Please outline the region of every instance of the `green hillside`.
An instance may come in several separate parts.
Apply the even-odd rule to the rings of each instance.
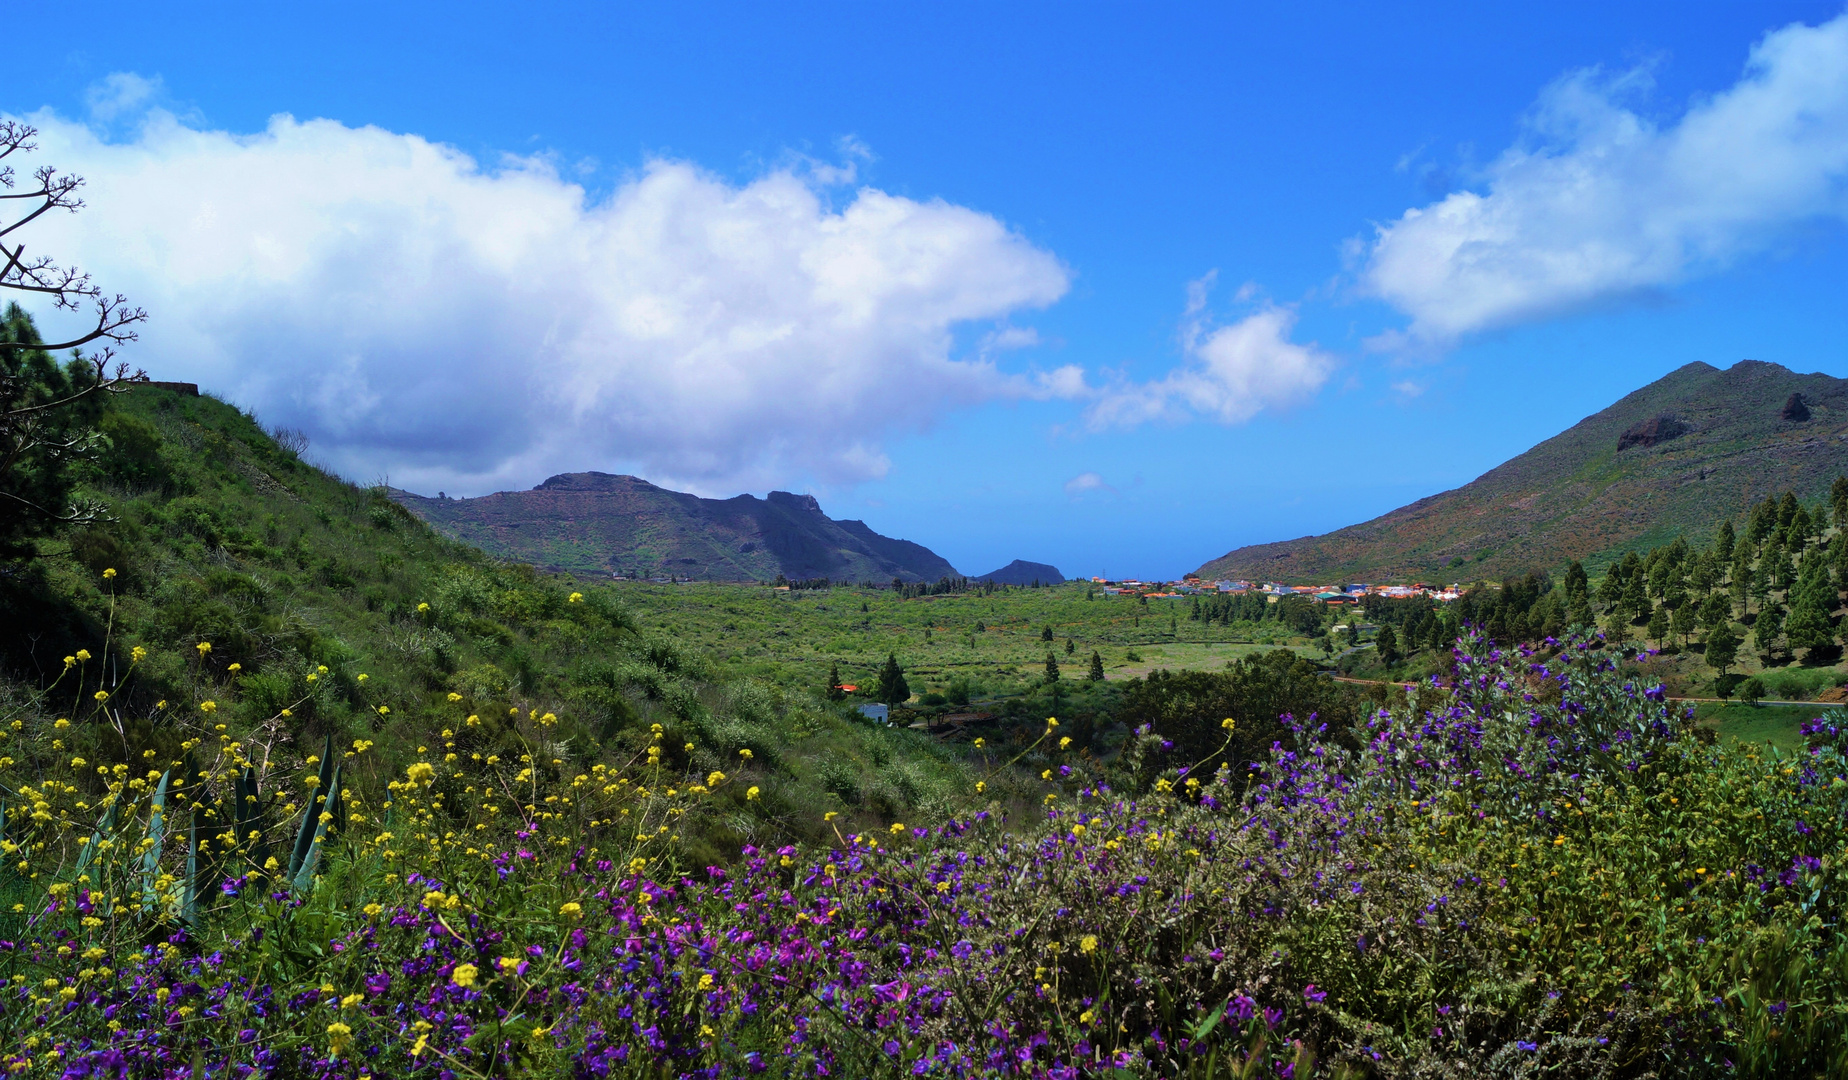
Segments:
[[[1823,496],[1833,478],[1848,471],[1848,382],[1821,374],[1798,374],[1775,364],[1744,360],[1723,371],[1701,362],[1686,365],[1462,487],[1417,501],[1373,520],[1324,535],[1239,548],[1200,567],[1202,577],[1301,581],[1494,579],[1531,570],[1553,570],[1579,559],[1595,572],[1615,557],[1686,535],[1702,539],[1724,518],[1742,516],[1763,499],[1791,489],[1806,502]]]
[[[724,581],[808,580],[932,582],[958,574],[950,564],[924,546],[876,534],[861,521],[828,519],[812,496],[773,491],[761,500],[747,494],[720,501],[667,490],[635,477],[590,472],[555,475],[531,490],[502,492],[471,499],[428,498],[394,489],[393,498],[441,531],[500,558],[582,573]]]
[[[372,740],[384,776],[454,719],[451,692],[474,702],[485,722],[463,736],[482,752],[513,738],[506,716],[557,715],[552,735],[561,770],[632,752],[648,743],[651,724],[666,726],[669,764],[690,772],[735,767],[742,749],[754,752],[742,775],[762,788],[761,799],[732,798],[700,828],[707,858],[729,857],[745,839],[764,842],[816,833],[828,806],[873,820],[933,805],[968,786],[963,754],[915,732],[869,727],[848,706],[819,700],[826,669],[779,673],[750,678],[633,614],[613,587],[503,562],[434,532],[378,488],[360,488],[320,471],[280,445],[251,416],[214,398],[144,385],[114,399],[99,427],[107,438],[93,460],[79,465],[80,491],[105,506],[102,522],[38,540],[33,554],[0,574],[0,695],[18,715],[78,715],[79,697],[102,687],[120,716],[161,717],[160,702],[213,698],[233,738],[261,738],[278,755],[300,759],[324,741]],[[99,760],[121,760],[132,742],[174,750],[186,728],[134,720],[126,734],[79,727],[75,746]],[[116,662],[80,664],[81,685],[59,680],[67,657],[124,655],[139,645],[149,653],[129,678]],[[829,786],[878,796],[850,807],[826,793]],[[758,603],[771,605],[772,590],[757,588]]]

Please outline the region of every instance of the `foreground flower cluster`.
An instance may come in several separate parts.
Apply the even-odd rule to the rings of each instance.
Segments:
[[[1348,733],[1302,718],[1267,760],[1203,776],[1172,762],[1135,796],[1112,790],[1111,777],[1147,776],[1162,733],[1144,731],[1107,774],[1063,761],[1048,727],[1045,806],[1031,821],[1002,821],[990,807],[936,825],[839,836],[825,849],[744,850],[730,866],[681,866],[673,840],[702,803],[735,782],[722,775],[666,776],[658,752],[571,775],[556,758],[491,761],[456,738],[401,771],[372,807],[304,761],[298,786],[316,799],[341,791],[344,822],[320,804],[317,872],[292,881],[236,835],[220,845],[212,895],[188,908],[182,882],[201,857],[196,841],[159,855],[149,795],[106,770],[117,821],[53,861],[60,820],[79,822],[75,781],[20,778],[42,808],[5,826],[19,907],[0,947],[0,1064],[22,1076],[1038,1076],[1844,1075],[1848,958],[1839,930],[1848,734],[1819,722],[1801,759],[1703,741],[1655,689],[1627,681],[1618,660],[1586,642],[1553,643],[1534,655],[1463,641],[1453,684],[1416,688]],[[196,787],[261,794],[271,784],[229,749],[220,776],[204,768]]]

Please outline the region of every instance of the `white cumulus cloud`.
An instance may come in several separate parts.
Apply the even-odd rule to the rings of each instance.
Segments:
[[[1075,497],[1089,492],[1100,491],[1108,491],[1114,493],[1116,489],[1105,482],[1104,478],[1097,472],[1084,472],[1072,478],[1064,484],[1064,489],[1067,494]]]
[[[1363,266],[1362,287],[1410,316],[1410,326],[1376,341],[1381,347],[1440,348],[1472,332],[1502,327],[1676,284],[1770,245],[1807,221],[1848,218],[1848,13],[1817,26],[1791,25],[1767,34],[1751,51],[1742,76],[1731,88],[1694,104],[1672,124],[1658,125],[1621,102],[1648,80],[1639,72],[1611,80],[1592,70],[1574,73],[1545,90],[1529,120],[1528,138],[1489,166],[1482,192],[1459,191],[1379,228]]]
[[[1155,419],[1179,420],[1200,417],[1228,424],[1244,423],[1265,410],[1279,410],[1307,401],[1323,386],[1335,366],[1334,357],[1313,345],[1298,344],[1289,339],[1297,318],[1293,309],[1268,303],[1232,324],[1212,327],[1205,318],[1206,295],[1215,277],[1211,274],[1190,286],[1187,314],[1181,335],[1185,362],[1161,379],[1139,384],[1125,384],[1099,391],[1086,416],[1092,428],[1129,427]],[[1253,291],[1240,290],[1239,299],[1249,299]]]
[[[86,211],[35,224],[33,246],[80,265],[151,312],[141,340],[125,355],[159,378],[195,380],[277,423],[306,429],[319,457],[358,480],[382,475],[413,489],[473,492],[532,483],[555,471],[622,468],[701,491],[727,493],[802,479],[849,483],[883,474],[887,434],[926,426],[947,411],[994,398],[1070,397],[1085,390],[1077,368],[1016,375],[999,368],[989,354],[1033,341],[1007,317],[1055,302],[1069,287],[1065,266],[988,214],[939,200],[911,200],[868,187],[829,190],[816,169],[784,169],[734,184],[681,160],[653,160],[604,198],[593,199],[540,158],[509,158],[491,165],[414,135],[279,115],[254,135],[211,130],[153,108],[120,139],[48,111],[27,118],[42,130],[36,159],[88,177]],[[98,113],[113,117],[148,97],[157,82],[119,76],[97,90]],[[958,353],[958,326],[995,323],[993,347]]]

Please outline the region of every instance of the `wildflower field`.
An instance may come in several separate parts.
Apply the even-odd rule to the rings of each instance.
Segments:
[[[1346,731],[1297,717],[1264,761],[1171,761],[1160,731],[1142,731],[1109,763],[1074,754],[1056,722],[985,775],[1037,770],[1044,793],[1037,808],[1003,813],[979,779],[953,814],[804,844],[745,849],[724,865],[694,865],[681,841],[743,781],[674,767],[659,725],[644,748],[575,771],[548,748],[559,718],[449,691],[410,763],[385,771],[364,738],[303,757],[219,721],[238,694],[235,672],[160,710],[182,739],[174,756],[139,749],[93,673],[110,657],[74,657],[47,697],[83,706],[64,717],[24,710],[5,724],[0,1041],[13,1076],[91,1076],[1842,1076],[1848,1069],[1848,954],[1839,931],[1848,732],[1817,722],[1795,755],[1699,738],[1690,720],[1591,640],[1510,652],[1463,639],[1453,682],[1415,687]],[[69,751],[79,729],[120,741],[126,753],[89,760]]]

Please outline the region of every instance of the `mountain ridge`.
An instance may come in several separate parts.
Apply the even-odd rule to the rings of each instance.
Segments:
[[[1774,363],[1744,359],[1725,370],[1700,361],[1684,365],[1463,485],[1327,534],[1237,548],[1200,566],[1201,577],[1302,581],[1327,578],[1424,579],[1497,577],[1529,570],[1551,570],[1575,559],[1598,565],[1621,552],[1685,534],[1698,541],[1723,518],[1740,516],[1765,496],[1792,490],[1808,501],[1823,495],[1833,477],[1848,472],[1848,381],[1820,373],[1799,374]]]
[[[958,574],[948,562],[923,545],[878,534],[861,520],[828,518],[813,496],[772,490],[762,500],[746,493],[723,501],[666,489],[638,477],[597,472],[560,473],[525,491],[505,491],[468,499],[432,498],[393,488],[392,498],[432,527],[499,557],[560,570],[633,576],[672,576],[721,581],[769,581],[779,576],[794,579],[933,581]]]

